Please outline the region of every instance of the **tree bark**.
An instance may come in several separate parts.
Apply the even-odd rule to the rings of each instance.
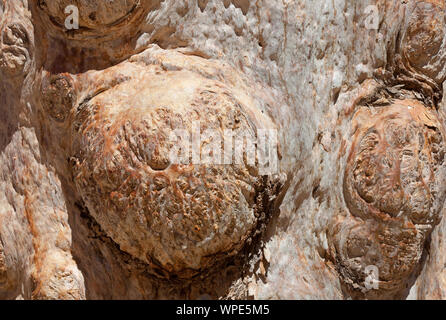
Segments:
[[[71,0],[0,0],[0,299],[197,299],[202,298],[257,299],[443,299],[446,295],[444,202],[446,194],[444,78],[446,74],[445,0],[334,0],[256,0],[162,0]],[[267,147],[270,157],[262,164],[260,150],[268,139],[260,139],[265,131],[278,139]],[[254,160],[248,152],[223,160],[225,152],[249,148],[249,141],[254,141]],[[170,156],[173,150],[189,151],[186,163],[175,163]],[[245,138],[227,146],[224,138],[237,132]],[[180,129],[183,139],[170,140]],[[203,152],[211,158],[204,161]]]

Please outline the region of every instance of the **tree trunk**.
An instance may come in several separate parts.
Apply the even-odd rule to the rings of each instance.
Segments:
[[[239,299],[442,299],[446,296],[444,203],[446,191],[444,79],[446,75],[445,0],[335,0],[223,0],[116,0],[112,1],[94,0],[0,0],[0,299],[183,299],[216,298]]]

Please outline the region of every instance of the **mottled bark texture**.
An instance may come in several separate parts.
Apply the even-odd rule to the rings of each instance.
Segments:
[[[335,0],[231,0],[0,0],[0,299],[159,299],[163,298],[294,299],[441,299],[446,297],[446,222],[443,218],[446,192],[444,80],[446,76],[445,0]],[[280,168],[266,175],[259,169],[260,160],[229,164],[197,163],[174,164],[168,154],[176,146],[169,138],[176,129],[192,130],[199,123],[199,134],[211,128],[221,140],[227,130],[239,130],[254,140],[260,130],[278,130],[276,150]],[[79,9],[79,28],[66,30],[67,5]],[[198,148],[207,148],[209,137]]]

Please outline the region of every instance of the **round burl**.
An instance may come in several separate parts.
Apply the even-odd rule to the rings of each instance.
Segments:
[[[46,111],[51,117],[53,119],[59,122],[64,122],[74,105],[76,98],[76,94],[73,86],[71,76],[60,74],[43,78],[42,89],[42,99],[43,105]]]
[[[191,157],[182,157],[182,164],[174,161],[172,150],[178,150],[178,160],[182,152],[193,149],[203,156],[213,157],[224,145],[224,129],[236,133],[240,132],[255,142],[257,129],[238,101],[223,84],[188,71],[160,72],[159,68],[139,68],[132,77],[121,77],[120,83],[114,83],[108,90],[101,90],[80,105],[73,119],[73,153],[75,161],[73,168],[75,183],[92,216],[96,219],[107,234],[125,251],[145,262],[173,274],[184,276],[196,273],[213,265],[218,261],[238,253],[255,231],[262,214],[262,201],[259,195],[266,190],[264,177],[260,176],[255,165],[249,165],[247,158],[239,164],[224,165],[222,161],[203,163],[203,157],[198,162]],[[215,133],[213,137],[205,134],[208,129]],[[195,139],[197,132],[202,138]]]
[[[446,186],[444,162],[445,153],[443,128],[435,112],[415,100],[395,100],[391,106],[370,109],[364,107],[357,112],[354,119],[355,133],[351,152],[347,164],[344,181],[344,193],[345,201],[351,215],[341,219],[335,229],[336,262],[345,281],[354,287],[364,289],[367,267],[376,266],[379,271],[379,289],[393,291],[402,289],[415,269],[422,255],[424,243],[431,230],[442,219],[440,214],[445,198]]]
[[[402,39],[402,52],[405,63],[409,69],[428,77],[441,85],[445,78],[445,71],[444,67],[446,60],[445,26],[444,4],[439,2],[435,3],[424,1],[418,1],[408,18]]]
[[[12,77],[22,75],[26,73],[30,62],[30,55],[29,51],[30,45],[30,39],[26,27],[17,21],[15,22],[4,24],[0,32],[1,36],[0,47],[0,74],[2,73],[6,76]]]

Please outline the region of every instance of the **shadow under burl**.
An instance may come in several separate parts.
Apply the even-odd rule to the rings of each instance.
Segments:
[[[43,54],[41,62],[45,69],[54,74],[66,73],[78,74],[93,70],[104,70],[125,60],[143,49],[136,49],[138,38],[142,33],[141,29],[149,12],[159,9],[163,0],[118,1],[112,5],[102,0],[87,1],[81,0],[71,1],[61,0],[43,1],[31,1],[30,6],[41,41],[39,44],[41,53]],[[63,9],[74,5],[78,10],[79,24],[78,28],[68,29],[66,25],[66,20],[70,16]]]

